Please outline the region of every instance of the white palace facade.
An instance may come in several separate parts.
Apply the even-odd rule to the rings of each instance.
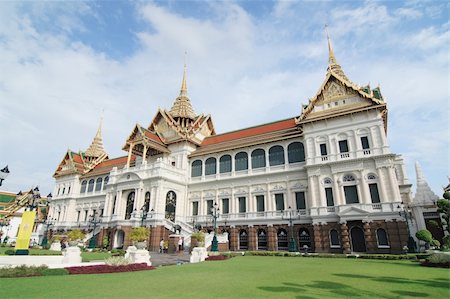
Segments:
[[[360,87],[349,80],[336,60],[329,42],[329,62],[325,78],[316,95],[301,107],[299,115],[294,117],[222,134],[216,134],[211,116],[195,113],[187,93],[185,68],[180,93],[170,110],[160,109],[147,128],[136,123],[122,149],[127,153],[124,157],[110,158],[102,146],[101,125],[90,147],[84,152],[67,152],[54,174],[55,184],[53,199],[50,205],[50,216],[55,222],[53,230],[85,229],[97,235],[98,243],[107,236],[111,249],[130,245],[129,235],[132,227],[144,225],[151,228],[149,247],[155,251],[161,240],[178,230],[187,243],[195,227],[211,231],[213,226],[212,207],[219,207],[218,232],[228,232],[228,243],[222,246],[231,250],[287,250],[290,237],[294,237],[297,248],[317,252],[348,253],[352,252],[399,253],[409,240],[407,224],[397,208],[399,204],[411,202],[411,185],[408,181],[402,156],[391,152],[387,139],[387,107],[379,88]],[[93,232],[93,214],[99,222]]]

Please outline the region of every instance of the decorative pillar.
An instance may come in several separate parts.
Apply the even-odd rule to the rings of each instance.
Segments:
[[[362,192],[361,190],[361,192],[363,197],[362,202],[362,203],[366,204],[370,204],[372,203],[369,189],[367,181],[364,178],[363,174],[360,175],[362,175],[361,180],[361,184],[360,184]]]
[[[134,147],[133,143],[130,143],[129,147],[129,151],[127,161],[127,168],[131,167],[130,166],[131,157],[132,153],[133,145]]]
[[[251,250],[257,250],[257,238],[256,229],[252,226],[250,226],[248,232],[249,230],[248,241],[248,249]]]
[[[382,168],[377,168],[378,182],[379,182],[378,186],[381,194],[379,195],[381,196],[380,201],[381,203],[388,202],[390,201],[387,196],[386,187],[386,180],[385,180],[383,175]]]
[[[142,165],[148,164],[147,163],[146,157],[147,153],[147,147],[145,143],[144,144],[143,143],[144,147],[142,159]]]
[[[345,254],[349,254],[351,253],[351,249],[349,237],[348,227],[345,221],[344,223],[341,223],[341,238],[343,249],[343,253]]]
[[[270,251],[274,251],[278,250],[277,246],[276,229],[272,226],[274,225],[268,225],[267,231],[268,233],[268,250]]]
[[[230,242],[229,247],[230,245],[230,251],[235,251],[239,249],[238,244],[238,229],[234,226],[232,226],[230,230]]]
[[[317,224],[313,224],[314,238],[315,253],[316,252],[322,252],[324,251],[323,246],[322,233],[322,229],[320,224],[318,222]]]
[[[363,221],[364,236],[366,245],[366,249],[367,253],[375,253],[376,251],[376,250],[372,234],[371,226],[369,221]]]
[[[336,206],[344,205],[345,204],[341,195],[339,188],[340,188],[338,184],[338,176],[337,174],[333,174],[333,194],[335,207]]]
[[[401,200],[400,189],[399,191],[398,184],[399,186],[397,179],[395,175],[395,169],[392,167],[388,167],[390,168],[386,168],[387,173],[388,171],[388,176],[392,192],[393,200],[397,202],[400,202]]]
[[[318,207],[317,205],[316,198],[315,194],[316,190],[314,182],[314,178],[315,177],[311,176],[307,178],[309,179],[308,180],[309,186],[308,188],[310,192],[308,192],[310,196],[310,206],[313,208]]]

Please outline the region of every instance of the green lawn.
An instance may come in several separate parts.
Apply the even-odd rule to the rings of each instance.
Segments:
[[[4,279],[0,280],[2,298],[187,298],[347,298],[351,297],[370,298],[410,298],[414,297],[433,298],[449,298],[449,269],[420,267],[417,262],[405,261],[389,261],[336,258],[302,258],[245,256],[223,261],[219,261],[163,267],[150,271],[96,275],[78,275]]]

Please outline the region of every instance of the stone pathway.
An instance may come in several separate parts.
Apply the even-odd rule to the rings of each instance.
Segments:
[[[161,266],[172,265],[176,265],[180,263],[189,263],[190,259],[190,257],[189,253],[185,252],[183,252],[179,254],[173,254],[150,252],[152,266],[156,267]]]

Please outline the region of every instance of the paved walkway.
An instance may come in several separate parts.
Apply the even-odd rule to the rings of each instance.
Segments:
[[[190,259],[190,257],[189,253],[185,252],[184,252],[177,254],[171,254],[163,253],[163,254],[155,252],[150,252],[152,266],[159,267],[157,266],[176,265],[180,263],[189,263]]]

